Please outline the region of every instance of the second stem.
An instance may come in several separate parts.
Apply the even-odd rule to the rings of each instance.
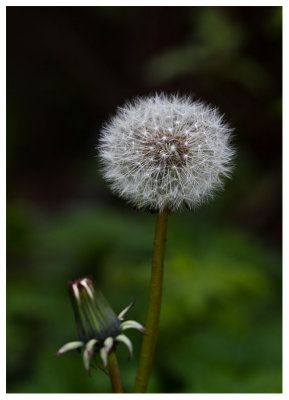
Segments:
[[[117,358],[114,350],[108,356],[108,367],[110,379],[113,393],[123,393],[123,389],[119,370],[118,365]]]
[[[142,346],[139,364],[134,389],[134,393],[145,393],[147,389],[148,383],[153,361],[157,339],[158,328],[160,317],[163,280],[163,272],[164,256],[168,217],[169,211],[166,207],[157,217],[154,243],[151,278],[150,285],[149,302],[146,321],[146,332],[144,336]]]

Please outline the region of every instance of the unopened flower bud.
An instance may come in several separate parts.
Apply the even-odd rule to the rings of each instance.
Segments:
[[[87,341],[91,339],[95,339],[102,341],[109,336],[114,336],[118,334],[120,330],[120,322],[110,306],[100,291],[94,287],[92,276],[87,276],[83,278],[76,278],[73,282],[69,282],[69,291],[74,311],[78,331],[79,339],[83,341]]]
[[[132,328],[144,332],[145,328],[137,322],[131,320],[123,322],[124,316],[134,303],[134,301],[117,316],[112,309],[102,294],[94,285],[92,276],[88,276],[81,278],[76,278],[73,282],[69,282],[69,290],[75,315],[79,338],[79,341],[70,342],[61,347],[55,355],[57,356],[67,351],[81,348],[83,361],[86,370],[89,372],[91,359],[94,353],[99,353],[105,368],[107,365],[107,359],[108,355],[118,342],[126,345],[129,351],[130,356],[132,356],[133,347],[129,338],[122,332]]]

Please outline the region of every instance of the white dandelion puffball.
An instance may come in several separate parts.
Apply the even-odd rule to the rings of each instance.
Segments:
[[[230,142],[231,130],[223,120],[223,116],[217,110],[199,101],[193,101],[188,97],[182,97],[175,95],[156,94],[152,97],[138,98],[118,109],[116,115],[101,129],[100,146],[100,158],[103,165],[103,175],[110,182],[112,190],[138,208],[145,208],[156,211],[161,211],[166,206],[171,210],[175,210],[185,205],[191,209],[200,204],[213,194],[214,190],[222,187],[224,177],[228,177],[231,170],[231,162],[234,152]]]

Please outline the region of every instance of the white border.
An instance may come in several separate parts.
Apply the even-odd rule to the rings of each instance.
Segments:
[[[5,339],[6,333],[6,15],[4,7],[0,7],[0,51],[2,56],[0,66],[1,85],[0,90],[1,95],[0,98],[0,122],[1,126],[0,145],[1,156],[0,157],[0,176],[1,188],[0,205],[1,203],[0,212],[0,254],[1,260],[0,264],[1,266],[0,293],[1,311],[0,318],[1,330],[0,328],[1,340],[1,345],[0,349],[1,359],[3,363],[0,369],[0,376],[1,392],[5,390],[6,384],[6,343]]]
[[[6,274],[4,266],[6,265],[6,195],[6,116],[6,12],[5,6],[283,6],[283,27],[284,57],[283,70],[288,72],[288,48],[287,41],[288,37],[289,7],[278,1],[244,1],[240,2],[226,1],[219,2],[215,1],[207,1],[203,2],[159,0],[145,1],[107,1],[85,0],[81,2],[77,0],[47,1],[34,0],[26,1],[7,1],[0,3],[0,47],[2,58],[0,70],[1,74],[0,120],[2,125],[3,133],[0,137],[0,148],[2,152],[0,159],[1,167],[0,171],[1,191],[0,225],[1,245],[1,268],[2,272],[1,287],[1,333],[3,341],[6,330],[6,306],[5,301],[6,285]],[[284,128],[289,126],[284,112],[283,167],[283,187],[284,255],[283,282],[288,282],[288,251],[289,247],[287,229],[288,216],[289,192],[287,182],[289,159],[287,155],[289,151],[288,136]],[[52,396],[57,399],[76,399],[84,397],[94,399],[115,399],[115,394],[6,394],[5,353],[5,344],[2,344],[1,349],[2,368],[0,368],[0,381],[2,398],[16,399],[20,397],[27,400],[32,398],[41,399],[47,399]],[[288,396],[288,379],[283,379],[283,394],[181,394],[182,397],[204,400],[212,396],[217,400],[226,398],[233,399],[247,399],[257,400],[266,398],[271,399],[280,399],[280,397]],[[288,306],[289,292],[283,283],[283,304],[285,309],[283,323],[283,338],[289,338],[288,318],[285,317],[288,312]],[[153,398],[161,399],[174,398],[180,394],[123,394],[119,397],[125,398],[129,397],[134,399]],[[287,340],[283,340],[283,377],[289,377]],[[287,89],[288,89],[288,77],[284,74],[284,97],[285,110],[289,109]]]
[[[284,110],[288,109],[289,104],[288,99],[288,75],[284,73],[289,68],[288,59],[288,44],[289,30],[288,26],[289,16],[289,8],[283,6],[283,113],[282,112],[283,118],[283,286],[282,284],[283,292],[283,350],[283,393],[287,398],[289,394],[289,388],[288,379],[284,378],[289,376],[289,372],[288,357],[289,353],[288,340],[284,340],[289,337],[288,311],[289,297],[289,293],[286,289],[286,282],[288,285],[288,254],[289,248],[288,237],[288,223],[289,219],[288,214],[288,207],[289,199],[288,182],[289,160],[286,154],[288,153],[289,149],[288,135],[286,131],[288,130],[288,114]]]
[[[202,1],[196,1],[182,0],[178,1],[174,0],[128,0],[124,1],[118,0],[85,0],[81,1],[77,0],[52,0],[48,1],[40,0],[31,0],[26,2],[19,0],[7,0],[2,3],[6,6],[280,6],[284,5],[284,2],[268,0],[257,0],[249,1],[247,0],[235,2],[237,1],[224,0],[220,2],[215,0],[200,2]]]

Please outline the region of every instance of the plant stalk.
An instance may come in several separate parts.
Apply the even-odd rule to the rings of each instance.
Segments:
[[[123,389],[119,370],[117,358],[114,350],[108,356],[108,369],[111,382],[112,390],[113,393],[123,393]]]
[[[145,393],[147,389],[155,351],[161,308],[161,304],[163,280],[163,273],[164,255],[166,238],[167,224],[169,209],[165,208],[157,217],[154,241],[152,266],[149,297],[149,302],[145,327],[147,328],[143,340],[139,364],[133,392],[136,393]]]

